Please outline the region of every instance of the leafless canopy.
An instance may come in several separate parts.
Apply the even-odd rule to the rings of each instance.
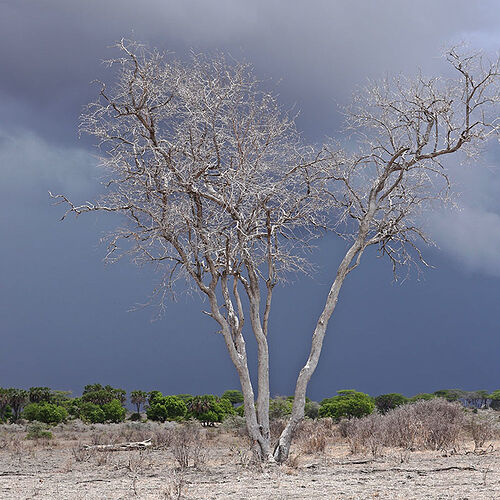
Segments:
[[[447,51],[446,59],[458,73],[458,78],[447,80],[438,77],[426,78],[420,75],[414,78],[399,77],[374,83],[357,93],[347,111],[347,127],[356,148],[355,154],[348,154],[334,145],[329,147],[333,173],[329,193],[337,207],[342,208],[337,219],[338,231],[344,236],[354,240],[361,235],[363,243],[359,256],[365,247],[372,244],[379,245],[381,252],[391,259],[394,269],[415,262],[425,262],[417,245],[419,240],[429,242],[422,226],[422,213],[428,209],[449,201],[450,181],[446,167],[442,162],[445,156],[461,151],[470,156],[478,154],[478,145],[499,132],[498,108],[499,96],[498,78],[499,74],[498,61],[494,63],[487,62],[478,54],[462,56],[458,47]]]
[[[245,403],[251,413],[254,405],[243,338],[244,307],[239,288],[243,289],[249,304],[252,328],[259,347],[259,426],[268,434],[268,402],[269,396],[267,348],[267,330],[273,287],[287,272],[306,270],[303,248],[316,233],[310,229],[324,225],[326,212],[319,195],[325,176],[320,173],[320,155],[302,144],[292,119],[280,109],[273,95],[263,91],[248,65],[228,62],[221,56],[213,58],[192,54],[189,63],[181,63],[155,50],[149,51],[143,46],[122,40],[118,45],[124,56],[108,63],[118,69],[117,84],[109,90],[103,83],[97,101],[89,105],[81,120],[81,131],[97,137],[102,155],[102,163],[110,172],[108,194],[99,202],[76,206],[64,196],[58,196],[76,214],[93,211],[120,212],[129,222],[113,234],[107,258],[113,258],[123,244],[136,262],[155,262],[164,269],[165,287],[179,276],[187,277],[209,299],[211,316],[219,323],[232,359],[248,387]],[[262,283],[266,292],[262,305],[260,291]]]
[[[109,258],[116,254],[121,239],[133,243],[133,248],[125,245],[137,261],[155,261],[168,267],[167,283],[180,273],[188,276],[204,291],[213,280],[228,274],[242,280],[247,264],[258,274],[262,264],[270,264],[270,280],[275,283],[285,271],[301,269],[306,264],[293,242],[307,238],[303,229],[319,222],[319,212],[311,194],[316,158],[313,151],[303,146],[291,119],[281,112],[273,96],[262,91],[248,65],[227,63],[223,57],[209,58],[192,53],[190,64],[183,64],[156,51],[147,51],[143,46],[123,41],[118,45],[126,56],[109,62],[110,66],[119,66],[118,83],[110,90],[103,84],[97,101],[89,105],[82,118],[80,130],[97,137],[102,155],[102,164],[110,170],[109,194],[98,203],[70,207],[76,213],[96,210],[117,211],[127,216],[129,224],[119,229],[111,240]]]
[[[306,388],[317,365],[328,322],[334,311],[345,277],[358,266],[365,249],[374,244],[391,259],[395,271],[399,266],[423,259],[417,243],[427,238],[422,228],[422,211],[448,199],[450,181],[442,159],[459,151],[474,154],[478,145],[499,132],[499,64],[484,61],[480,55],[464,55],[452,48],[446,55],[457,77],[452,80],[401,77],[372,85],[356,96],[346,116],[353,154],[332,144],[316,150],[303,144],[291,118],[281,111],[274,96],[262,90],[248,65],[227,62],[222,56],[212,58],[193,54],[187,64],[155,51],[123,40],[117,45],[124,57],[108,61],[117,70],[116,83],[110,90],[103,83],[97,101],[89,105],[81,120],[81,131],[97,137],[103,164],[109,171],[108,193],[100,202],[75,205],[62,194],[55,197],[69,206],[68,212],[110,211],[124,215],[128,223],[111,236],[108,258],[129,252],[136,262],[155,262],[163,271],[165,288],[181,275],[208,297],[211,317],[218,323],[242,386],[248,431],[264,459],[286,460],[295,426],[303,419]],[[333,229],[350,242],[338,269],[312,337],[310,355],[298,376],[292,414],[275,450],[271,450],[269,424],[269,358],[267,336],[273,288],[288,272],[308,269],[303,249],[326,228]],[[246,310],[258,346],[257,391],[256,403],[248,367],[243,329]]]

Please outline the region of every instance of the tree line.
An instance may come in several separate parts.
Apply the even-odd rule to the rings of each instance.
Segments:
[[[71,397],[71,391],[54,390],[48,387],[32,387],[28,390],[16,388],[0,388],[0,423],[15,423],[21,420],[37,421],[53,425],[72,419],[79,419],[87,423],[119,423],[127,418],[133,421],[141,421],[145,419],[162,422],[171,421],[181,422],[192,419],[198,420],[203,426],[212,426],[223,421],[230,416],[245,417],[243,392],[236,390],[227,390],[220,396],[211,394],[201,395],[182,394],[172,395],[164,395],[158,390],[149,391],[135,390],[130,392],[128,399],[135,412],[126,411],[127,392],[123,389],[101,384],[90,384],[85,386],[81,397]],[[461,403],[465,407],[475,409],[489,408],[500,411],[500,389],[490,393],[484,390],[468,391],[457,389],[447,389],[428,393],[420,393],[412,397],[407,397],[399,393],[382,394],[375,397],[355,390],[340,390],[335,396],[326,398],[319,402],[306,398],[305,407],[305,417],[310,419],[331,418],[337,421],[343,418],[360,418],[375,412],[383,414],[400,406],[423,400],[438,398]],[[292,412],[294,397],[277,396],[269,400],[269,414],[271,420],[288,418]]]

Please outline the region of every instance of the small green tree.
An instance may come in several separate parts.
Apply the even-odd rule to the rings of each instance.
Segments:
[[[110,402],[114,399],[117,399],[123,405],[126,401],[126,390],[118,388],[114,388],[109,385],[104,386],[104,387],[100,384],[90,384],[85,386],[82,395],[82,399],[85,401],[91,402],[95,404],[100,405],[106,404]]]
[[[272,420],[283,419],[291,414],[293,402],[293,398],[286,398],[282,396],[277,396],[269,400],[269,418]]]
[[[68,417],[68,412],[64,407],[43,401],[39,403],[29,403],[24,409],[22,413],[22,417],[30,421],[37,421],[49,424],[57,424],[65,421]]]
[[[181,399],[187,404],[188,404],[188,402],[192,400],[194,396],[190,394],[178,394],[177,397]]]
[[[409,400],[410,402],[414,402],[422,400],[430,400],[435,398],[436,397],[434,394],[426,393],[419,393],[419,394],[412,396]]]
[[[65,406],[70,400],[71,402],[70,394],[71,396],[72,392],[73,391],[53,390],[51,396],[50,402],[57,405],[61,406]]]
[[[495,410],[500,410],[500,389],[493,392],[489,395],[489,399],[491,400],[490,407],[491,408]]]
[[[148,419],[162,422],[169,421],[181,421],[186,417],[188,410],[185,402],[177,396],[163,396],[157,391],[158,394],[153,395],[150,399],[150,404],[146,411]]]
[[[238,390],[227,390],[222,394],[221,399],[226,399],[230,401],[232,403],[233,407],[236,405],[243,403],[244,400],[242,392]]]
[[[104,423],[106,419],[106,415],[101,407],[91,402],[86,401],[82,401],[80,405],[79,414],[80,419],[86,422],[93,423]]]
[[[28,427],[28,432],[25,438],[31,440],[44,439],[52,439],[53,435],[52,434],[43,423],[39,422],[35,422]]]
[[[460,389],[442,389],[444,390],[439,390],[434,392],[435,397],[439,397],[451,402],[458,401],[463,398],[466,394],[466,391],[464,391]]]
[[[90,392],[83,393],[81,399],[86,402],[89,402],[99,406],[101,406],[110,402],[114,399],[113,394],[103,389],[94,391]]]
[[[136,414],[140,414],[141,405],[142,407],[147,401],[148,395],[145,391],[139,390],[133,390],[135,391],[131,391],[130,400],[132,404],[136,406],[137,410]]]
[[[28,403],[29,399],[28,391],[22,389],[12,388],[7,389],[8,393],[8,403],[12,410],[13,414],[13,420],[17,421],[19,418],[23,408]]]
[[[29,394],[29,403],[52,402],[52,390],[48,387],[31,387],[28,392]]]
[[[398,393],[390,393],[388,394],[383,394],[375,397],[375,404],[377,408],[380,413],[384,414],[388,411],[395,408],[408,402],[409,400],[408,398]]]
[[[103,405],[102,408],[105,416],[105,420],[113,423],[117,423],[121,422],[125,420],[126,412],[125,408],[122,405],[118,399],[114,399],[111,401]]]
[[[154,390],[147,393],[148,403],[150,406],[155,403],[158,399],[163,398],[163,394],[159,391],[158,390]]]
[[[212,426],[217,422],[222,422],[226,416],[236,413],[235,412],[231,403],[228,399],[222,399],[212,395],[194,396],[187,407],[192,417],[200,421],[205,426]]]
[[[375,404],[370,396],[366,394],[352,390],[344,390],[338,391],[338,395],[331,398],[324,399],[321,403],[319,410],[319,417],[323,418],[330,417],[336,420],[340,420],[342,418],[362,417],[372,413],[375,408]]]

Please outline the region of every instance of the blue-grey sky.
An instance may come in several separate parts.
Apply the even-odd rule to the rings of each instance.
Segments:
[[[152,269],[139,269],[125,261],[113,266],[103,266],[104,247],[98,241],[116,222],[103,214],[59,221],[63,208],[53,206],[46,191],[63,192],[77,201],[85,201],[99,191],[99,173],[91,138],[76,136],[81,108],[95,96],[94,78],[106,79],[107,72],[101,61],[116,54],[108,47],[122,37],[132,37],[184,57],[190,51],[223,51],[254,64],[256,73],[277,90],[284,105],[299,108],[298,126],[306,139],[320,143],[326,136],[339,137],[342,121],[338,106],[347,103],[353,90],[368,79],[402,72],[436,74],[448,71],[439,56],[444,48],[461,40],[494,53],[500,48],[500,10],[496,1],[393,1],[199,0],[117,0],[55,1],[0,0],[0,387],[43,385],[80,392],[84,384],[98,382],[132,389],[158,389],[166,393],[220,393],[239,384],[215,324],[200,312],[203,306],[198,296],[182,295],[168,305],[164,317],[154,322],[155,309],[147,308],[129,312],[135,304],[147,301],[156,280]],[[431,214],[426,222],[439,247],[425,253],[435,267],[420,278],[394,284],[389,264],[370,253],[345,284],[309,394],[314,400],[329,396],[340,389],[353,388],[375,395],[388,391],[409,394],[446,388],[498,390],[500,381],[500,150],[492,144],[474,166],[453,165],[461,211]],[[342,243],[328,236],[313,257],[319,268],[314,278],[299,278],[276,292],[271,322],[271,393],[290,394],[309,347],[311,333],[343,249]]]

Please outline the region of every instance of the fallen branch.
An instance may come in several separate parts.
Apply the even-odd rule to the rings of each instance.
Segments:
[[[458,467],[460,466],[451,466],[445,467],[425,470],[415,469],[407,469],[397,468],[381,469],[361,470],[360,472],[364,473],[387,472],[394,472],[415,473],[420,475],[424,475],[428,473],[448,471],[452,470],[463,471],[475,471],[479,470],[476,467],[472,466]]]
[[[144,449],[152,446],[151,439],[146,440],[141,442],[132,442],[115,444],[101,445],[84,445],[83,448],[87,450],[108,451],[122,451],[140,449]]]

